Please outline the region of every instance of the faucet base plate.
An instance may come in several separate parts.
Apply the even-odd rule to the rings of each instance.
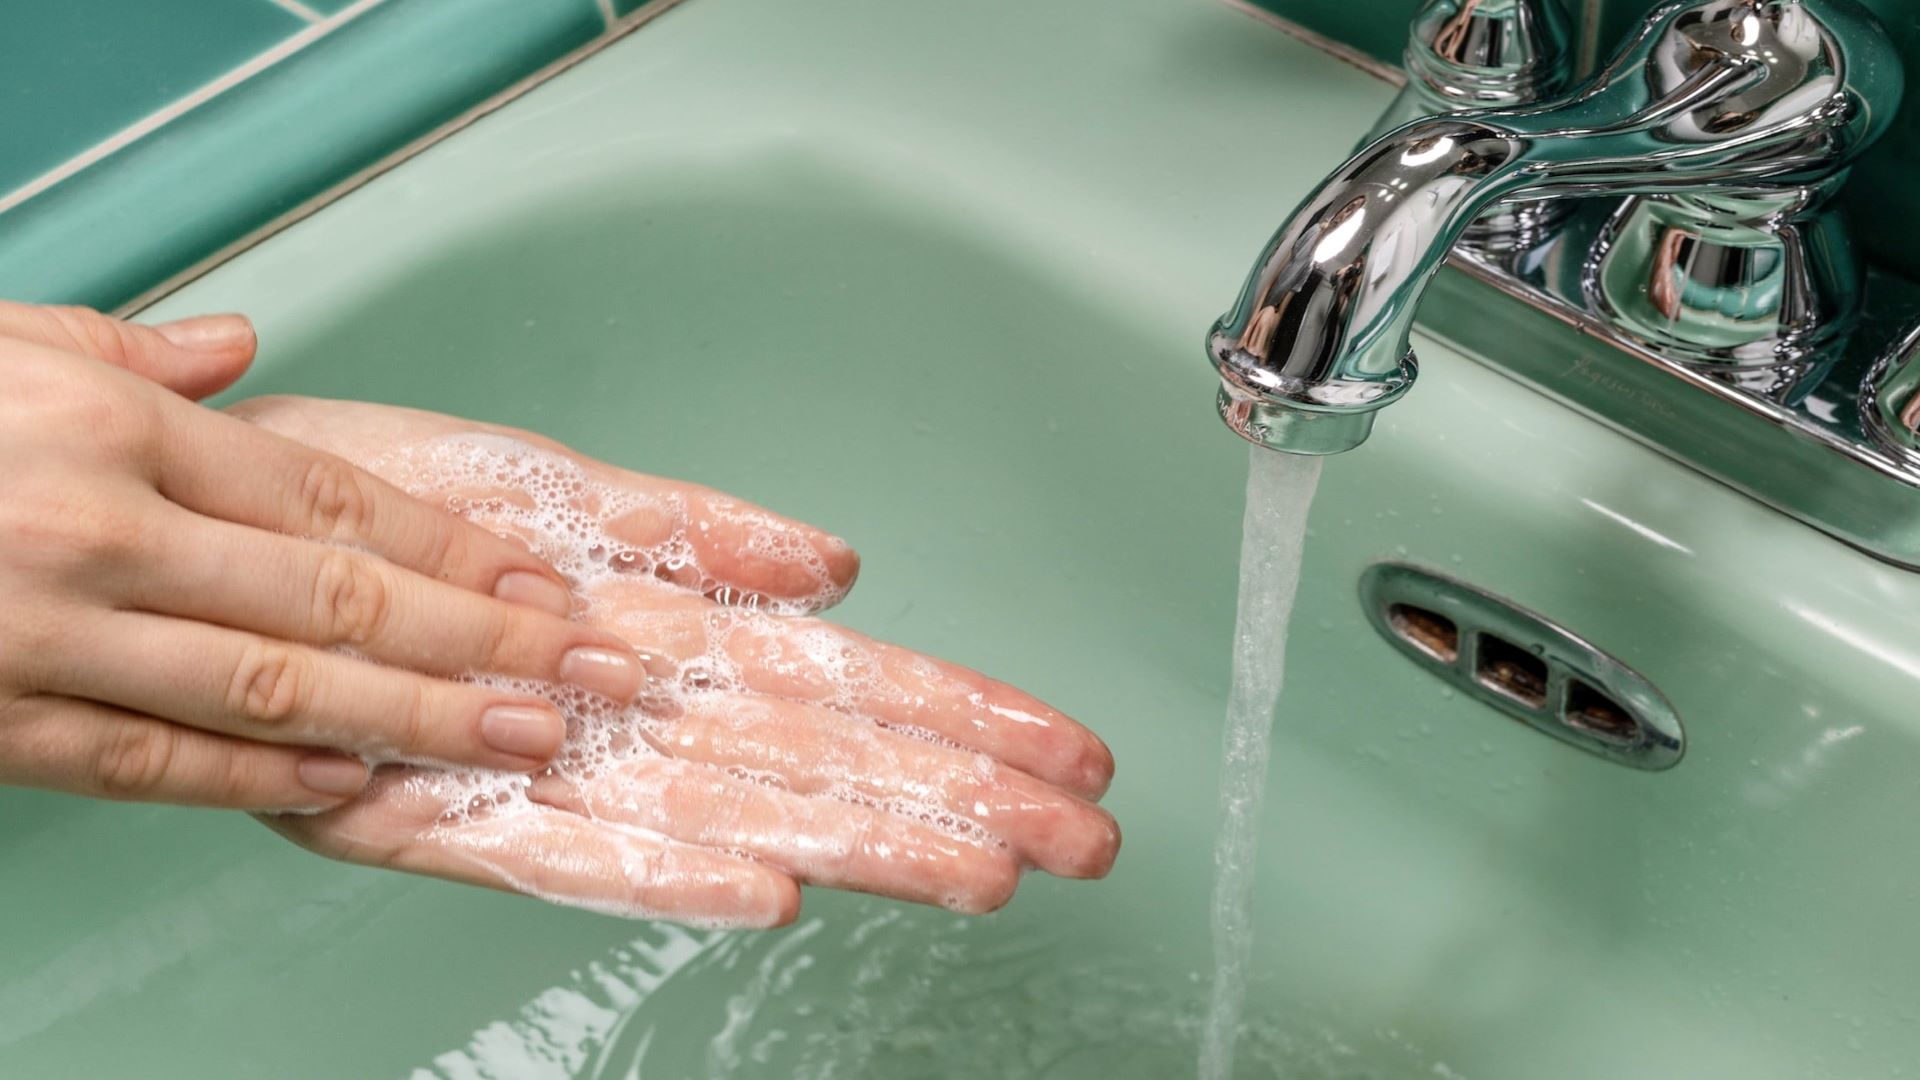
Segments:
[[[1899,338],[1899,320],[1916,309],[1915,287],[1895,278],[1869,274],[1861,321],[1846,352],[1806,376],[1757,387],[1751,372],[1673,360],[1623,334],[1591,306],[1582,283],[1583,265],[1608,216],[1608,200],[1591,200],[1554,239],[1529,251],[1499,256],[1455,250],[1418,315],[1420,328],[1478,360],[1866,553],[1903,567],[1920,569],[1920,465],[1887,449],[1865,429],[1858,407],[1861,385],[1886,343]]]

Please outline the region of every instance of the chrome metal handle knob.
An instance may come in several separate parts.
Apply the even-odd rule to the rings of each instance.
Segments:
[[[1333,453],[1364,441],[1375,412],[1408,390],[1417,371],[1408,340],[1418,299],[1450,248],[1479,214],[1502,199],[1604,194],[1658,194],[1718,188],[1749,190],[1819,184],[1838,172],[1886,128],[1898,104],[1902,84],[1899,61],[1884,33],[1854,0],[1679,0],[1651,12],[1635,39],[1592,82],[1553,104],[1417,120],[1363,147],[1305,200],[1267,244],[1235,305],[1212,327],[1207,350],[1222,380],[1221,412],[1230,427],[1253,442],[1292,452]]]

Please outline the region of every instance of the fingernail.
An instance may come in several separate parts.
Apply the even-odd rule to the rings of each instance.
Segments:
[[[196,352],[214,354],[253,349],[257,334],[249,319],[236,313],[193,317],[155,325],[154,329],[172,344]]]
[[[542,761],[550,759],[559,749],[565,737],[565,725],[561,717],[551,711],[531,706],[495,706],[483,712],[480,725],[481,738],[490,748],[501,753]]]
[[[357,758],[331,754],[315,754],[302,759],[297,766],[297,774],[301,782],[313,791],[330,796],[351,796],[360,794],[368,784],[370,772],[366,764]]]
[[[639,692],[644,680],[644,672],[632,654],[604,648],[578,647],[566,653],[560,666],[560,677],[566,682],[619,702],[629,701]]]
[[[528,571],[512,571],[502,576],[495,587],[494,596],[506,602],[542,610],[564,617],[572,615],[572,594],[565,586],[541,575]]]

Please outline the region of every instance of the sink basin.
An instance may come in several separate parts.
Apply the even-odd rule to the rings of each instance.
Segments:
[[[1100,884],[1031,877],[1009,909],[983,920],[810,890],[798,925],[776,933],[715,934],[620,920],[314,859],[239,816],[0,791],[0,1072],[21,1076],[1161,1077],[1190,1073],[1211,967],[1205,915],[1246,448],[1219,425],[1200,341],[1263,235],[1385,105],[1391,90],[1229,7],[1201,0],[895,5],[875,0],[696,0],[184,288],[145,318],[236,308],[256,316],[266,352],[240,390],[373,398],[536,428],[613,462],[711,484],[838,531],[864,552],[864,579],[838,617],[857,628],[986,670],[1035,691],[1101,731],[1120,763],[1109,803],[1128,834],[1116,873]],[[1920,774],[1920,584],[1578,416],[1425,338],[1422,384],[1359,451],[1329,461],[1315,506],[1276,741],[1257,899],[1260,929],[1239,1075],[1294,1078],[1859,1078],[1911,1076],[1920,1065],[1920,970],[1908,922],[1920,896],[1915,777]],[[1658,686],[1686,724],[1687,756],[1662,773],[1634,771],[1549,738],[1449,690],[1378,637],[1356,594],[1361,574],[1380,560],[1409,561],[1507,598],[1594,642]],[[1272,138],[1244,138],[1257,115],[1271,115]]]

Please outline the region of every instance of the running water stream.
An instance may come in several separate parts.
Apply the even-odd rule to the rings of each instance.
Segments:
[[[1200,1080],[1224,1080],[1231,1076],[1235,1045],[1246,991],[1253,932],[1250,907],[1275,708],[1283,685],[1288,625],[1299,579],[1307,516],[1321,471],[1322,458],[1271,451],[1257,446],[1251,449],[1244,518],[1238,602],[1232,660],[1232,682],[1225,724],[1211,922],[1215,963],[1210,1005],[1202,1035],[1199,1069]]]

